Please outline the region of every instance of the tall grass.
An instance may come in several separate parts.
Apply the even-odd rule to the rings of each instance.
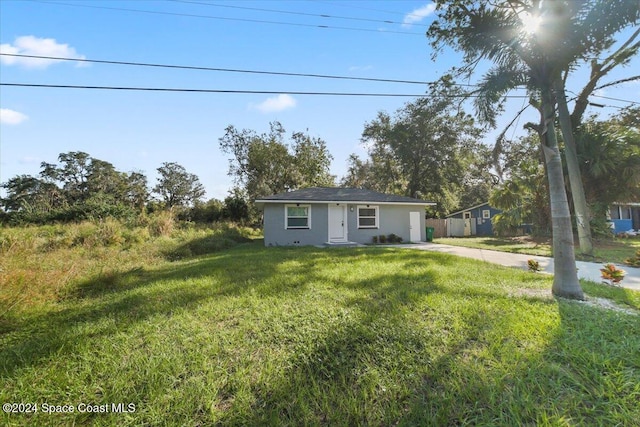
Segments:
[[[0,280],[2,291],[0,295],[0,323],[7,312],[54,302],[78,281],[90,277],[98,279],[134,268],[156,264],[189,256],[199,255],[231,247],[260,235],[255,230],[226,223],[218,223],[207,227],[181,224],[165,213],[148,218],[142,225],[128,225],[112,219],[96,222],[89,221],[73,224],[0,228]]]

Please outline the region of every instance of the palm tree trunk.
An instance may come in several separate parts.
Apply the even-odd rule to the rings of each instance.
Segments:
[[[572,226],[565,186],[561,159],[554,127],[555,116],[553,107],[554,103],[550,88],[541,90],[543,119],[540,131],[540,137],[547,167],[547,176],[549,184],[549,188],[552,224],[554,271],[554,279],[552,289],[554,295],[566,298],[584,300],[584,295],[577,277]]]
[[[590,215],[586,200],[584,188],[580,171],[570,114],[567,105],[563,81],[559,78],[555,78],[554,86],[558,108],[558,116],[565,146],[565,158],[567,165],[570,186],[576,220],[580,250],[582,254],[589,255],[593,255],[593,245],[590,226]]]

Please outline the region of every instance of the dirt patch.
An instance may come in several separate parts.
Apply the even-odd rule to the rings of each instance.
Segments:
[[[586,305],[593,307],[596,307],[614,311],[623,313],[631,315],[640,315],[640,311],[630,308],[625,308],[618,305],[614,302],[610,300],[604,298],[594,297],[587,297],[586,301],[575,301],[578,303]]]
[[[553,301],[553,296],[550,289],[521,288],[516,289],[509,293],[509,297],[521,297],[537,299],[547,301]]]
[[[632,315],[640,315],[640,311],[630,308],[626,308],[618,305],[614,302],[608,299],[604,298],[586,296],[586,301],[566,300],[567,301],[582,304],[592,307],[596,307]],[[543,301],[553,301],[554,297],[550,289],[520,288],[509,292],[509,297],[521,297],[535,299]]]

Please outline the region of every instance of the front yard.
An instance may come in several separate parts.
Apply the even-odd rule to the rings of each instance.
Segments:
[[[640,417],[640,292],[591,284],[586,289],[591,295],[610,296],[633,313],[627,313],[551,298],[551,278],[442,254],[395,248],[324,249],[312,248],[264,248],[260,240],[206,255],[184,256],[174,261],[149,255],[154,246],[88,248],[79,254],[64,248],[33,254],[52,272],[30,285],[29,298],[0,309],[0,400],[4,403],[34,403],[41,410],[33,414],[1,413],[0,423],[11,426],[108,425],[200,426],[205,425],[345,425],[633,425]],[[32,254],[3,252],[6,269],[30,262]],[[73,413],[44,413],[45,405],[72,406]],[[114,412],[112,404],[122,404],[129,412]],[[103,258],[104,268],[85,267]],[[105,412],[86,412],[90,408],[110,408]],[[3,278],[14,277],[5,269]]]

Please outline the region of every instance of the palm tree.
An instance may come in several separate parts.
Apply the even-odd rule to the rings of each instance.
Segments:
[[[545,160],[549,187],[552,224],[554,259],[554,279],[552,291],[555,295],[576,299],[585,299],[577,277],[570,213],[565,188],[561,157],[555,130],[555,102],[553,90],[553,71],[541,53],[523,31],[522,23],[514,17],[513,9],[510,2],[495,6],[464,1],[448,4],[427,32],[434,39],[433,43],[437,50],[444,44],[452,45],[463,52],[466,66],[461,70],[471,73],[481,60],[487,59],[497,64],[485,77],[485,82],[492,81],[505,92],[517,85],[526,85],[532,96],[532,102],[539,101],[540,122],[537,128]],[[500,99],[501,93],[497,90],[493,99]]]
[[[626,0],[547,2],[536,0],[509,0],[490,5],[478,4],[468,0],[460,0],[453,3],[439,1],[440,19],[433,23],[428,32],[433,39],[432,45],[438,50],[446,43],[464,52],[465,66],[458,71],[471,73],[482,58],[494,61],[495,67],[486,74],[476,104],[477,111],[491,122],[495,120],[495,106],[506,92],[518,86],[528,87],[532,102],[541,113],[541,124],[537,126],[546,160],[550,192],[563,189],[554,179],[557,144],[555,132],[551,132],[554,126],[557,106],[564,143],[582,252],[592,253],[588,213],[573,134],[576,123],[584,111],[585,101],[595,88],[599,79],[616,66],[623,63],[640,48],[640,43],[633,43],[638,31],[612,55],[601,64],[592,61],[592,77],[579,96],[573,116],[569,114],[565,93],[565,83],[569,73],[578,60],[597,55],[612,46],[616,32],[637,20],[640,15],[639,3]],[[562,199],[551,194],[552,215],[554,219],[554,241],[558,240],[556,223],[564,222],[565,211]],[[556,265],[565,263],[557,259],[562,253],[555,253]],[[572,254],[567,253],[566,263],[571,263]],[[556,287],[554,280],[554,293],[564,293]]]

